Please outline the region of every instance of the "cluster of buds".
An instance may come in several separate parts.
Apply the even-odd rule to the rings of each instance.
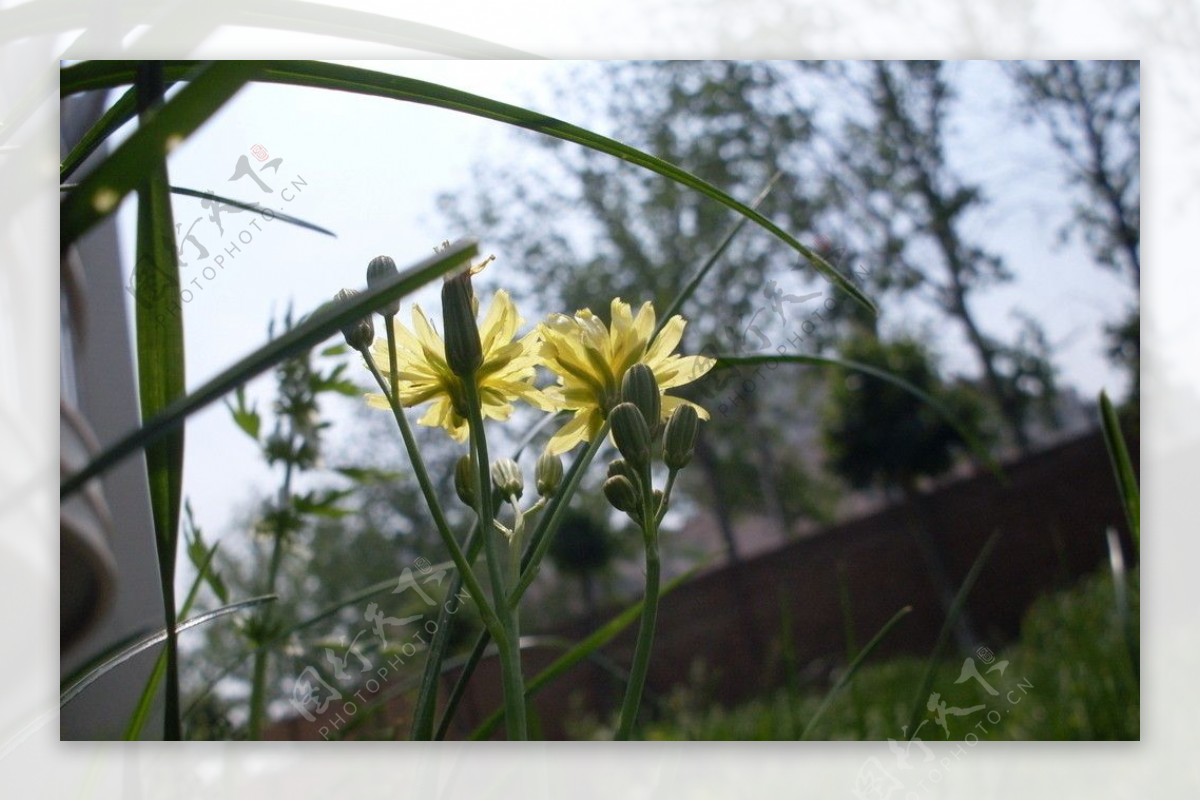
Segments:
[[[363,351],[371,346],[375,337],[373,314],[369,314],[358,320],[349,322],[342,326],[341,330],[347,344],[356,351]],[[381,255],[371,260],[368,265],[366,275],[368,289],[375,289],[393,279],[400,274],[393,258]],[[396,299],[375,310],[384,318],[385,324],[390,324],[390,320],[399,312],[400,300]],[[335,305],[346,302],[359,294],[355,289],[341,289],[334,297]]]
[[[622,457],[610,463],[603,491],[610,504],[641,525],[648,514],[660,519],[667,499],[650,485],[650,468],[655,447],[661,443],[662,460],[672,475],[691,461],[698,429],[698,415],[690,405],[680,404],[663,426],[662,418],[661,393],[653,372],[648,366],[639,363],[630,368],[622,380],[621,401],[610,412],[608,417],[614,441]]]

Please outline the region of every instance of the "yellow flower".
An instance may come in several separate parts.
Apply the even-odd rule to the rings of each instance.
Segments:
[[[634,318],[630,305],[617,298],[611,303],[611,329],[587,308],[572,316],[553,314],[540,327],[542,342],[540,349],[543,364],[558,375],[558,385],[545,389],[545,394],[564,409],[576,411],[574,417],[552,436],[546,450],[554,455],[564,453],[579,443],[592,440],[600,430],[609,411],[619,400],[622,377],[635,363],[644,363],[652,370],[661,390],[682,386],[701,377],[714,366],[715,360],[700,356],[680,356],[672,353],[680,341],[686,323],[680,315],[673,316],[652,340],[656,319],[652,303],[644,303]],[[663,421],[681,404],[693,405],[701,419],[709,419],[704,409],[684,399],[663,394],[661,406]]]
[[[398,382],[401,405],[409,408],[432,400],[432,405],[418,423],[428,426],[445,428],[456,441],[464,442],[468,435],[466,396],[461,379],[447,365],[444,341],[419,307],[414,304],[412,312],[412,331],[393,318],[397,353]],[[483,416],[505,421],[514,412],[513,401],[523,400],[543,410],[555,409],[548,398],[533,385],[540,333],[536,328],[520,340],[513,341],[516,332],[523,323],[506,291],[500,290],[496,294],[480,328],[483,361],[476,374]],[[372,346],[372,355],[381,372],[390,380],[390,362],[386,338],[377,338]],[[369,393],[367,403],[374,408],[391,409],[386,397],[378,393]]]

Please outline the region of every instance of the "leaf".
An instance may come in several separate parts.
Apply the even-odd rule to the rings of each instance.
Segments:
[[[185,393],[182,305],[174,226],[164,152],[149,152],[143,157],[143,182],[137,185],[137,218],[135,278],[135,318],[138,390],[142,419],[149,419]],[[174,633],[175,617],[174,583],[182,486],[184,430],[179,427],[144,450],[167,633],[166,663],[165,740],[179,740],[178,663]],[[139,69],[135,93],[144,129],[146,121],[155,117],[164,92],[160,65],[150,61]]]
[[[611,641],[640,617],[644,598],[619,614],[610,621],[574,646],[526,684],[525,696],[527,703],[540,690]],[[470,736],[470,740],[479,740],[488,738],[504,720],[504,711],[502,707],[486,719]],[[686,572],[666,583],[659,594],[660,600],[694,575],[704,565],[696,565]]]
[[[184,714],[185,718],[194,712],[203,698],[213,691],[217,684],[226,678],[244,662],[256,653],[268,649],[302,631],[336,614],[345,608],[369,599],[386,591],[399,592],[416,583],[419,576],[409,569],[407,576],[403,574],[389,578],[366,587],[324,608],[313,615],[272,634],[266,641],[254,649],[243,652],[223,668],[216,676],[211,679],[202,692],[198,694]],[[446,561],[430,566],[433,573],[454,570],[454,562]]]
[[[394,481],[400,478],[402,474],[397,471],[391,471],[368,467],[343,466],[333,468],[334,471],[358,483],[386,483]]]
[[[800,739],[806,739],[810,732],[825,712],[836,696],[850,681],[863,663],[890,632],[904,617],[912,611],[912,606],[905,606],[898,611],[876,634],[850,664],[826,694],[801,734]]]
[[[139,654],[167,640],[167,633],[165,629],[161,629],[120,650],[91,669],[64,689],[60,696],[60,708],[73,700],[88,687],[107,674]],[[190,629],[231,614],[264,603],[276,600],[278,595],[263,595],[228,605],[212,611],[204,613],[175,626],[175,633],[180,634]]]
[[[804,257],[818,273],[875,314],[877,308],[857,287],[816,252],[812,251],[760,213],[704,180],[666,161],[617,141],[544,114],[428,82],[351,67],[319,62],[266,61],[257,63],[261,68],[254,79],[263,82],[337,90],[429,105],[497,121],[577,144],[615,157],[656,173],[692,189],[748,218],[786,243]],[[63,69],[60,81],[60,92],[63,97],[82,90],[118,85],[129,82],[130,67],[121,62],[87,63]],[[183,76],[195,62],[175,62],[167,65],[168,74]]]
[[[136,113],[136,89],[130,88],[97,120],[65,157],[60,166],[60,183],[65,182],[76,169],[110,136],[123,125],[132,119]]]
[[[1140,550],[1140,490],[1116,412],[1105,392],[1101,391],[1099,398],[1100,412],[1106,446],[1130,531],[1132,535],[1135,549]]]
[[[935,671],[949,640],[951,632],[963,609],[967,599],[984,567],[1000,538],[1001,534],[997,528],[984,544],[969,570],[952,602],[936,641],[927,661],[925,671],[909,719],[909,725],[905,730],[909,739],[916,735],[916,729],[922,716],[932,685]]]
[[[151,116],[65,197],[60,209],[60,248],[64,250],[94,225],[115,211],[124,197],[144,182],[170,151],[206,121],[257,72],[257,61],[224,61],[200,66],[192,65],[186,70],[172,72],[171,80],[192,79],[178,93]],[[126,67],[127,83],[133,79],[136,66]]]
[[[232,404],[226,398],[225,403],[235,423],[249,436],[257,443],[259,439],[259,435],[261,428],[261,417],[254,407],[248,407],[246,403],[245,386],[243,385],[238,387],[235,394],[236,406]]]
[[[262,213],[264,209],[261,203],[253,202],[249,203],[235,200],[209,192],[174,186],[170,186],[170,191],[174,194],[191,197],[211,200],[247,211]],[[277,210],[267,208],[272,214],[271,220],[277,220],[281,222],[336,238],[336,234],[328,229]]]
[[[210,548],[204,541],[202,531],[195,523],[190,502],[185,502],[184,532],[188,542],[188,552],[190,561],[197,572],[197,580],[203,580],[223,604],[227,604],[229,600],[228,589],[212,565],[212,561],[219,544],[215,542]],[[190,603],[199,587],[195,587],[190,592],[181,609],[180,615],[186,615],[190,608]]]
[[[744,356],[730,355],[717,355],[714,370],[776,363],[836,367],[858,371],[890,383],[914,395],[928,405],[953,427],[972,452],[1002,483],[1007,484],[1007,478],[999,464],[972,432],[965,426],[941,403],[927,393],[900,377],[871,365],[851,360],[800,354],[786,354],[776,355],[765,354]]]
[[[350,513],[350,510],[341,508],[336,505],[337,501],[352,494],[354,490],[336,490],[314,491],[294,496],[293,505],[297,514],[304,515],[312,515],[329,518],[340,518]]]
[[[212,566],[219,544],[215,542],[210,549],[204,545],[200,530],[195,526],[190,504],[185,501],[185,531],[188,535],[188,551],[197,572],[177,617],[186,619],[202,585],[207,582],[224,605],[228,603],[227,590]],[[158,657],[124,733],[124,740],[137,741],[149,717],[158,688],[166,674],[167,654],[165,650]]]
[[[654,333],[655,337],[673,316],[678,313],[682,306],[695,292],[699,286],[746,224],[750,218],[743,216],[731,227],[722,240],[710,254],[696,273],[680,291],[660,315]],[[756,209],[767,196],[782,176],[782,172],[776,172],[750,204],[751,208]]]
[[[59,497],[66,497],[111,466],[141,448],[153,443],[182,424],[187,417],[284,360],[305,351],[338,332],[345,323],[363,317],[393,299],[402,297],[456,267],[477,254],[477,244],[472,240],[463,240],[413,266],[375,289],[367,290],[336,306],[323,307],[301,323],[220,373],[198,389],[166,407],[159,414],[106,448],[77,473],[62,482]]]

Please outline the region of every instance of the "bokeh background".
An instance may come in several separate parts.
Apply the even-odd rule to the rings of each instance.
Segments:
[[[1133,56],[1145,54],[1143,88],[1148,115],[1146,156],[1143,162],[1147,176],[1146,187],[1159,214],[1149,216],[1143,224],[1147,240],[1152,242],[1151,257],[1167,264],[1182,257],[1186,250],[1172,250],[1172,245],[1183,247],[1186,230],[1190,187],[1195,165],[1188,165],[1186,148],[1176,146],[1196,130],[1186,99],[1191,84],[1186,80],[1191,67],[1184,44],[1195,29],[1186,5],[1163,7],[1163,15],[1137,14],[1115,5],[1106,9],[1106,13],[1089,15],[1089,27],[1031,6],[1029,19],[990,17],[987,6],[977,6],[953,20],[940,21],[917,6],[894,13],[891,25],[860,33],[859,27],[843,18],[800,6],[784,9],[738,5],[735,24],[721,26],[721,37],[706,36],[700,24],[667,24],[671,11],[648,12],[638,29],[640,35],[657,34],[645,42],[675,42],[676,53],[724,55],[798,55],[790,50],[807,43],[815,55],[844,55],[884,43],[883,34],[892,34],[898,26],[911,25],[914,35],[904,39],[917,47],[932,31],[953,32],[958,53],[935,52],[932,47],[920,55],[997,54],[995,48],[1003,47],[1035,54],[1049,42],[1058,47],[1077,47],[1091,54]],[[1169,687],[1174,710],[1186,709],[1195,692],[1185,684],[1171,683],[1168,676],[1195,662],[1195,636],[1188,626],[1186,592],[1171,579],[1183,577],[1187,545],[1171,532],[1185,530],[1169,526],[1168,507],[1158,505],[1173,493],[1177,499],[1187,486],[1189,442],[1194,442],[1194,427],[1189,428],[1186,388],[1195,386],[1194,362],[1183,358],[1190,346],[1187,275],[1164,271],[1146,281],[1143,296],[1148,316],[1146,343],[1157,364],[1147,362],[1146,387],[1153,387],[1155,379],[1184,388],[1184,393],[1155,395],[1150,389],[1144,389],[1147,405],[1143,432],[1150,469],[1144,468],[1148,531],[1162,531],[1160,542],[1170,543],[1171,557],[1156,565],[1155,558],[1167,550],[1158,544],[1146,550],[1147,571],[1155,576],[1143,596],[1148,597],[1144,658],[1148,676],[1159,676],[1152,694]],[[13,235],[7,238],[5,247],[13,248],[16,264],[30,263],[30,275],[37,275],[33,262],[49,264],[53,259],[29,260],[28,254],[52,254],[54,212],[52,186],[54,161],[47,147],[41,160],[14,158],[18,148],[31,148],[40,139],[53,143],[53,61],[70,42],[75,51],[65,51],[68,58],[120,53],[105,48],[140,47],[184,48],[172,55],[232,54],[248,44],[234,25],[218,29],[168,14],[153,23],[120,21],[110,17],[93,21],[84,14],[77,21],[86,27],[82,35],[57,29],[60,20],[40,19],[32,2],[3,12],[20,12],[9,28],[16,43],[6,49],[5,58],[33,57],[46,59],[34,79],[14,89],[5,88],[5,99],[15,111],[6,113],[6,120],[18,119],[20,126],[6,126],[5,167],[15,188],[24,178],[32,191],[6,193],[6,202],[14,204],[8,217]],[[12,505],[6,508],[5,546],[13,552],[11,592],[18,592],[21,598],[43,597],[52,608],[54,595],[41,584],[53,588],[53,548],[38,548],[38,540],[27,533],[19,538],[10,532],[38,530],[39,519],[47,533],[46,543],[53,544],[52,470],[46,469],[44,498],[25,489],[37,485],[36,464],[49,465],[49,448],[39,462],[37,445],[26,432],[35,428],[39,408],[49,408],[52,353],[32,353],[24,332],[38,328],[38,321],[27,318],[40,299],[51,299],[53,287],[9,272],[12,347],[5,350],[8,356],[6,375],[15,379],[5,382],[12,423],[10,453],[27,454],[28,459],[10,459]],[[11,738],[4,747],[4,767],[9,767],[15,754],[65,754],[76,759],[88,759],[76,746],[61,747],[53,744],[54,723],[47,720],[53,706],[54,682],[46,677],[46,706],[33,704],[40,683],[28,652],[54,653],[52,635],[41,648],[37,630],[54,631],[54,616],[33,620],[26,604],[11,603],[6,614],[6,632],[11,621],[12,641],[23,645],[7,663],[9,685],[24,703],[12,711]],[[1165,716],[1149,694],[1145,722],[1147,733],[1160,724],[1165,751],[1152,757],[1128,755],[1129,764],[1113,759],[1111,780],[1104,782],[1104,791],[1121,787],[1121,781],[1136,782],[1154,778],[1182,789],[1193,777],[1183,761],[1175,761],[1187,741],[1182,736],[1188,731],[1187,720]],[[298,769],[287,764],[287,752],[277,750],[237,757],[183,761],[184,767],[209,786],[253,788],[256,781],[269,781]],[[122,752],[124,761],[110,762],[99,749],[92,758],[97,792],[116,792],[163,787],[169,769],[155,759],[152,763],[138,755],[152,752]],[[1014,771],[999,769],[1011,759],[1038,761],[1041,756],[1014,748],[1008,751],[972,753],[972,763],[946,777],[947,792],[970,787],[973,780],[1015,782]],[[753,752],[731,748],[714,755],[709,767],[725,786],[753,793],[760,787],[770,793],[771,781],[792,781],[806,754],[789,750],[786,762],[771,763],[769,751],[764,769],[757,772],[761,785],[742,787],[732,773],[721,775],[723,760],[754,759]],[[459,754],[445,750],[436,769],[425,765],[409,784],[390,776],[383,786],[397,792],[443,792],[463,781]],[[480,42],[464,43],[446,31],[399,26],[393,29],[391,43],[420,41],[425,48],[455,55],[490,51]],[[345,782],[379,780],[378,767],[371,767],[371,756],[356,754],[348,763],[317,772],[327,793],[350,788]],[[814,788],[827,787],[832,793],[847,792],[858,765],[873,751],[859,750],[847,751],[844,769],[834,768],[814,775]],[[488,28],[486,15],[473,19],[471,33],[512,47],[531,48],[530,29],[513,30],[511,21]],[[652,776],[665,777],[646,781],[696,781],[691,769],[673,751],[665,751],[649,768]],[[250,341],[234,342],[231,352],[236,354],[252,346],[262,334],[261,312],[228,327],[243,330]],[[498,789],[529,778],[529,765],[508,765],[493,774]],[[305,46],[305,55],[323,55],[322,46],[337,50],[337,45],[315,38],[310,40],[288,39],[287,48]],[[618,31],[623,13],[598,14],[591,21]],[[377,251],[392,252],[400,258],[402,250],[391,240],[366,247],[368,257]],[[333,17],[310,19],[278,22],[281,26],[315,28]],[[267,55],[286,45],[265,42],[258,35],[254,55]],[[534,769],[534,773],[549,791],[561,777]],[[222,180],[228,157],[217,153],[208,163],[221,165],[213,179]],[[1068,752],[1054,764],[1066,774],[1070,771],[1073,754]],[[1153,469],[1155,457],[1177,460],[1169,470]],[[428,243],[406,241],[410,253],[424,253]],[[1170,124],[1155,115],[1168,110],[1182,116]],[[534,48],[538,53],[555,54],[564,45],[557,41],[550,48]],[[1079,383],[1103,383],[1107,375],[1099,372]],[[311,168],[334,171],[342,169],[338,161]],[[215,337],[212,366],[223,364]],[[987,31],[989,50],[971,32]],[[49,342],[57,341],[48,322],[42,326]],[[490,768],[492,754],[472,755]],[[37,759],[22,759],[22,770],[39,763]],[[239,287],[237,291],[253,298],[253,286]],[[191,370],[197,378],[206,374],[203,365]],[[617,54],[628,53],[635,45],[626,43]],[[429,191],[441,191],[446,184],[436,182]],[[1019,792],[1021,785],[1007,784],[1008,792]],[[448,171],[466,172],[469,162]],[[73,774],[59,775],[57,781],[71,781]],[[33,185],[40,182],[43,192],[32,194]],[[710,13],[720,15],[723,9],[716,3]],[[387,36],[378,27],[373,35],[380,39]],[[371,213],[386,214],[385,203]],[[1132,35],[1144,36],[1145,40],[1129,41]],[[1180,595],[1169,593],[1170,587],[1179,587]],[[385,144],[378,159],[387,159]],[[456,32],[467,28],[449,24]],[[380,185],[367,179],[363,186]],[[39,374],[46,378],[40,385],[36,378]],[[476,180],[476,189],[487,186]],[[373,205],[364,197],[364,208]],[[17,291],[35,294],[17,296]],[[196,177],[202,183],[207,174]],[[489,52],[502,55],[498,48]]]

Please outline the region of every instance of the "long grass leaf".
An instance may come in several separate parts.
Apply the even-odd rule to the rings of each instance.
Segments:
[[[143,638],[124,648],[84,674],[64,689],[60,695],[60,706],[64,706],[101,678],[139,654],[167,640],[167,632],[163,629]],[[178,624],[174,631],[179,634],[217,619],[260,604],[276,600],[278,596],[272,595],[258,596],[228,605],[202,614]]]
[[[328,89],[417,103],[473,115],[532,131],[601,152],[651,171],[690,188],[751,220],[786,243],[807,260],[819,274],[874,313],[877,308],[852,282],[817,253],[805,246],[769,219],[715,186],[669,162],[620,142],[547,115],[436,84],[347,66],[317,62],[267,61],[257,63],[260,69],[255,81]],[[109,62],[103,65],[90,62],[62,70],[61,91],[64,96],[76,91],[113,86],[128,82],[129,67],[119,62]],[[192,62],[178,62],[167,67],[183,74],[192,66]]]
[[[898,611],[876,634],[866,645],[825,695],[820,705],[811,718],[799,738],[805,739],[826,711],[834,699],[853,677],[859,668],[896,625],[908,614],[912,611],[912,606],[905,606]]]
[[[99,118],[68,153],[60,164],[60,183],[65,182],[84,161],[119,128],[134,117],[136,113],[136,89],[130,88]]]
[[[403,574],[377,582],[329,605],[310,616],[281,630],[254,649],[246,650],[225,665],[195,698],[183,715],[184,719],[188,718],[198,707],[201,701],[215,688],[216,684],[228,676],[244,662],[260,651],[265,651],[287,640],[295,634],[308,628],[336,614],[346,607],[356,604],[388,591],[397,592],[411,585],[416,579],[410,574],[406,584]],[[431,566],[433,571],[454,570],[454,564],[448,561]]]
[[[183,328],[179,270],[165,156],[161,150],[145,153],[144,180],[137,187],[137,219],[135,277],[135,318],[138,390],[142,420],[150,419],[185,393]],[[174,633],[176,615],[174,583],[182,492],[184,429],[180,426],[144,449],[157,552],[167,637],[164,739],[180,740],[177,648]],[[143,124],[158,112],[165,91],[160,65],[151,61],[139,68],[136,90],[137,105]]]
[[[1113,469],[1114,475],[1135,547],[1140,551],[1140,492],[1137,478],[1135,474],[1116,411],[1104,391],[1100,391],[1099,404],[1105,442]]]
[[[626,609],[569,650],[526,684],[525,697],[528,702],[536,693],[611,641],[640,617],[644,602],[644,598]],[[491,715],[471,734],[470,739],[479,740],[488,738],[504,720],[504,710],[501,708]],[[665,584],[659,594],[660,600],[693,576],[704,565],[697,565]]]
[[[273,216],[269,219],[278,221],[336,238],[336,234],[328,229],[318,225],[273,209],[265,208],[260,203],[248,203],[221,196],[210,192],[175,186],[171,186],[170,191],[174,194],[213,201],[238,208],[242,210],[260,213],[268,210]]]
[[[115,211],[124,197],[141,185],[166,155],[206,121],[257,72],[255,62],[225,61],[202,66],[182,89],[159,109],[92,171],[63,200],[60,212],[60,248],[65,249],[94,225]]]
[[[336,306],[323,307],[301,323],[225,370],[199,388],[166,407],[156,416],[105,449],[80,470],[61,483],[60,497],[66,497],[111,466],[181,425],[187,417],[262,373],[281,361],[311,348],[339,331],[344,324],[366,316],[389,301],[406,295],[463,263],[479,252],[474,240],[463,240],[411,267],[375,289],[367,290]]]
[[[154,668],[144,688],[124,733],[124,739],[128,741],[138,740],[153,707],[153,702],[166,671],[167,664],[165,651],[159,655]],[[178,617],[186,619],[198,594],[200,588],[207,579],[210,568],[219,546],[219,542],[208,549],[179,611]]]
[[[966,601],[993,550],[1000,538],[1002,532],[995,530],[985,543],[974,561],[956,595],[947,614],[927,663],[910,715],[906,735],[910,739],[915,736],[928,697],[932,686],[934,674],[949,641],[952,630],[965,606]]]
[[[660,314],[654,334],[657,335],[671,318],[679,312],[685,302],[691,298],[736,237],[751,219],[742,215],[731,227],[717,246],[708,256],[694,275]],[[768,181],[762,190],[751,202],[750,207],[755,210],[768,195],[783,174],[777,171]]]

